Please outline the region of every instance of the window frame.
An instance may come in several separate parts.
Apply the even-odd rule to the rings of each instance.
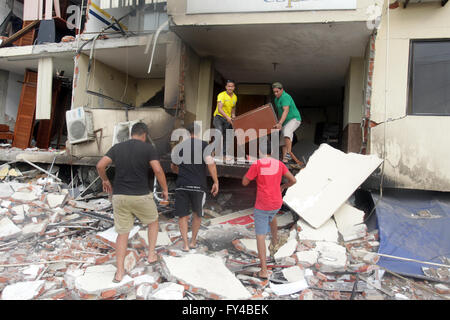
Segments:
[[[407,106],[406,115],[409,116],[450,116],[450,112],[448,113],[414,113],[413,110],[414,103],[413,102],[413,95],[412,95],[414,88],[414,72],[413,68],[414,64],[414,46],[416,43],[437,42],[448,42],[450,45],[450,38],[429,38],[427,39],[410,39],[409,54],[408,72],[407,91]]]

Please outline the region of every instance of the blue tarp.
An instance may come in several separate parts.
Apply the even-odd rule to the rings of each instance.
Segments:
[[[410,190],[393,190],[389,192],[384,192],[382,197],[375,209],[380,240],[379,253],[399,257],[444,264],[440,257],[450,257],[450,193],[428,192],[422,192]],[[425,277],[421,267],[436,268],[436,266],[400,260],[384,257],[380,257],[378,265],[403,275]],[[379,200],[379,194],[372,193],[374,204]]]

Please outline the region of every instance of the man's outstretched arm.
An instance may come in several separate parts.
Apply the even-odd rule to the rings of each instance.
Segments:
[[[112,163],[112,159],[106,156],[103,156],[96,165],[97,171],[102,181],[103,191],[108,193],[112,193],[112,187],[111,183],[106,174],[106,168]]]

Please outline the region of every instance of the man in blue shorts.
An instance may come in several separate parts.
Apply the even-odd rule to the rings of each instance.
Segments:
[[[262,157],[252,164],[250,168],[242,180],[243,186],[247,186],[252,180],[256,179],[257,189],[256,201],[254,209],[255,229],[256,234],[258,255],[261,265],[261,269],[257,275],[259,278],[268,279],[268,274],[266,260],[266,247],[265,242],[266,234],[271,232],[271,242],[274,247],[278,242],[276,215],[283,203],[282,196],[283,191],[296,183],[296,179],[282,162],[270,156],[271,152],[271,148],[270,143],[267,143],[267,151],[260,150]],[[282,177],[287,177],[287,182],[281,185]]]

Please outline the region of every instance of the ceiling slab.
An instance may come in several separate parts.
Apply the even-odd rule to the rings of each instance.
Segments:
[[[201,56],[213,57],[216,70],[226,78],[233,78],[239,83],[271,83],[278,80],[291,90],[299,90],[309,88],[325,88],[342,87],[345,83],[345,76],[351,57],[363,57],[371,32],[364,22],[344,22],[342,23],[307,24],[286,24],[192,27],[174,27],[174,31]]]

